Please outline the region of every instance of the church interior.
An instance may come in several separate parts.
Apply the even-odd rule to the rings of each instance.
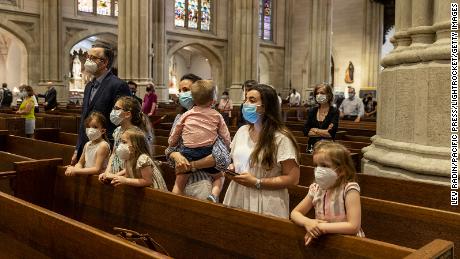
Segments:
[[[13,258],[227,258],[459,258],[455,248],[460,246],[460,210],[458,206],[457,140],[457,0],[0,0],[0,193],[0,258]]]

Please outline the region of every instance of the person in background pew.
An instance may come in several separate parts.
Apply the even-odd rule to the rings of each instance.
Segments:
[[[281,120],[279,109],[280,105],[272,105],[278,102],[275,90],[267,85],[259,84],[254,86],[247,93],[243,109],[243,116],[250,124],[242,127],[237,131],[231,144],[231,157],[234,163],[229,166],[229,170],[236,173],[227,175],[233,181],[229,184],[223,204],[235,207],[263,214],[285,218],[289,218],[289,200],[288,187],[298,184],[300,171],[299,164],[299,151],[294,137]]]
[[[134,98],[142,105],[142,99],[140,98],[136,95],[137,91],[137,83],[136,83],[133,81],[128,81],[127,83],[131,93]]]
[[[306,153],[311,153],[313,149],[314,144],[319,141],[323,139],[330,139],[334,140],[338,128],[339,118],[339,110],[332,105],[333,99],[333,94],[332,89],[329,85],[325,84],[320,84],[315,87],[313,92],[316,102],[319,106],[312,108],[309,112],[307,121],[305,122],[304,131],[303,129],[304,136],[309,136]]]
[[[194,162],[211,155],[214,144],[219,136],[223,139],[226,146],[230,146],[231,138],[226,123],[222,115],[210,107],[214,100],[216,88],[211,80],[199,80],[192,84],[191,91],[187,92],[192,94],[192,98],[196,105],[183,114],[171,132],[168,140],[170,148],[178,145],[180,137],[182,140],[182,144],[178,151],[190,162],[193,168]],[[222,188],[224,179],[222,174],[219,170],[212,168],[203,169],[212,175],[214,180],[213,183],[212,193],[209,197],[210,201],[217,202]],[[173,193],[182,194],[189,177],[185,174],[176,174],[176,181],[173,189]]]
[[[346,120],[352,120],[355,122],[360,122],[361,119],[364,115],[364,105],[360,98],[356,96],[355,88],[354,88],[350,86],[348,88],[348,98],[343,100],[339,108],[340,114],[340,118]]]
[[[151,187],[155,189],[167,190],[165,182],[160,172],[154,163],[150,155],[150,145],[145,137],[145,133],[137,128],[130,128],[121,135],[121,142],[116,149],[117,156],[124,161],[125,168],[113,175],[106,176],[106,179],[111,181],[110,183],[115,186],[124,185],[128,185],[136,187]]]
[[[149,83],[146,88],[146,93],[145,93],[142,105],[142,112],[147,115],[150,116],[155,115],[157,107],[157,96],[155,92],[155,88],[153,83]]]
[[[89,140],[84,146],[82,155],[80,158],[78,163],[74,166],[68,166],[65,172],[65,176],[84,175],[91,175],[103,173],[107,166],[110,153],[110,146],[108,142],[106,134],[107,128],[107,122],[105,117],[100,112],[92,112],[85,121],[86,130],[86,134]]]
[[[210,196],[213,192],[212,186],[213,178],[212,176],[201,169],[212,167],[214,167],[222,171],[226,169],[230,163],[230,154],[222,139],[219,136],[213,146],[212,154],[202,159],[195,161],[193,165],[179,152],[183,145],[181,138],[175,147],[169,147],[164,151],[169,165],[175,169],[178,174],[194,171],[190,176],[184,190],[185,195],[197,198],[197,199],[214,201]],[[178,110],[179,114],[175,117],[171,131],[173,131],[182,114],[193,107],[194,103],[193,98],[190,93],[191,85],[202,78],[192,74],[187,74],[182,77],[179,85],[180,89]]]
[[[229,96],[229,93],[226,91],[224,91],[222,95],[217,108],[218,110],[222,115],[224,119],[227,126],[231,126],[231,121],[233,105],[232,101]]]
[[[307,196],[295,207],[291,213],[291,218],[293,222],[305,228],[307,232],[305,236],[305,245],[309,245],[312,240],[324,234],[330,233],[356,235],[360,237],[364,237],[364,233],[361,228],[361,217],[360,188],[355,179],[356,172],[349,152],[345,147],[337,143],[326,141],[320,141],[315,145],[313,155],[313,161],[316,166],[315,171],[315,183],[311,184]],[[315,219],[311,219],[305,216],[313,207],[315,211]]]
[[[16,111],[16,114],[20,114],[24,119],[25,117],[25,133],[27,137],[32,137],[34,133],[35,126],[34,103],[34,99],[33,101],[34,95],[33,89],[31,86],[25,85],[24,86],[20,86],[22,87],[22,91],[20,93],[20,97],[22,100],[21,104],[18,111]]]
[[[113,133],[114,142],[113,151],[116,151],[121,142],[121,135],[130,128],[136,128],[143,131],[149,144],[149,154],[152,154],[151,149],[153,142],[153,136],[149,118],[141,112],[141,107],[138,101],[132,97],[128,96],[123,96],[117,100],[110,115],[110,121],[114,124],[118,126]],[[108,165],[104,173],[100,175],[99,179],[102,181],[111,174],[116,174],[125,168],[124,161],[118,156],[117,152],[112,152]]]

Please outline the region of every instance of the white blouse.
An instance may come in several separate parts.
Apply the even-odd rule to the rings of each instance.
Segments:
[[[280,133],[275,133],[275,139],[277,148],[276,159],[276,165],[269,172],[259,165],[252,168],[249,165],[249,158],[256,145],[249,136],[249,126],[245,125],[237,131],[231,144],[231,155],[236,173],[242,173],[247,172],[260,179],[281,176],[282,172],[281,162],[286,160],[293,159],[298,163],[296,155],[296,148],[289,138]],[[241,208],[247,210],[273,216],[285,218],[289,218],[289,196],[287,188],[272,190],[263,189],[259,190],[254,187],[247,187],[232,181],[229,185],[224,200],[223,204],[233,207]]]

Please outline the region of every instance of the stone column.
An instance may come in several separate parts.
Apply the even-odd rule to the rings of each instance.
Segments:
[[[309,29],[309,36],[307,44],[308,49],[306,69],[307,71],[303,86],[301,93],[303,102],[308,98],[307,92],[312,91],[315,85],[325,82],[330,84],[331,80],[330,68],[331,64],[331,42],[332,20],[332,0],[312,0],[311,17],[311,26]]]
[[[167,47],[166,39],[165,18],[165,0],[152,0],[153,4],[153,19],[152,34],[153,40],[152,51],[150,54],[152,67],[153,79],[155,86],[156,93],[158,97],[158,102],[169,102],[168,79],[168,72]]]
[[[118,61],[119,77],[125,80],[132,80],[138,84],[138,96],[142,98],[145,93],[145,88],[147,84],[153,82],[151,56],[152,51],[153,25],[152,20],[153,4],[152,0],[139,0],[135,1],[119,1],[118,31]]]
[[[395,65],[400,64],[402,60],[400,56],[402,52],[404,52],[410,44],[411,40],[410,36],[407,31],[411,24],[412,17],[411,14],[412,10],[411,5],[412,0],[396,0],[395,5],[395,29],[394,42],[395,49],[381,61],[383,66]]]
[[[414,5],[409,5],[407,0],[396,1],[396,25],[396,44],[404,43],[394,50],[391,57],[382,61],[384,68],[380,76],[379,83],[377,130],[377,135],[372,138],[372,145],[364,148],[363,171],[365,173],[423,181],[431,181],[448,184],[450,175],[450,130],[449,126],[450,116],[450,67],[449,63],[450,53],[448,46],[450,10],[449,0],[421,1],[415,1]],[[412,8],[411,26],[402,26],[400,21],[406,19],[406,15],[411,12],[406,8]],[[433,29],[437,35],[437,40],[433,43]],[[410,46],[403,45],[411,41]]]
[[[363,42],[363,50],[362,67],[363,73],[361,90],[375,90],[377,86],[380,69],[381,50],[383,39],[383,16],[384,6],[379,3],[367,1],[365,3],[364,37]]]
[[[231,69],[231,84],[229,93],[233,103],[238,104],[242,102],[241,97],[242,97],[241,86],[246,80],[252,79],[257,80],[258,58],[258,51],[259,41],[258,37],[259,7],[259,0],[231,0],[231,9],[230,14],[231,20],[231,27],[229,30],[229,57]]]
[[[63,52],[63,42],[61,1],[57,0],[41,0],[40,25],[40,42],[41,46],[40,61],[40,73],[41,71],[39,86],[46,86],[48,82],[52,82],[57,92],[57,102],[65,102],[68,95],[68,87],[64,87],[63,81],[62,62],[64,53]],[[40,87],[39,92],[43,93],[46,91],[45,87]]]

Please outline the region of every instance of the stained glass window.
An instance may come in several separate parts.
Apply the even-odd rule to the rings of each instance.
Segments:
[[[93,0],[78,0],[78,11],[83,12],[87,12],[92,13],[93,11]]]
[[[111,14],[111,0],[97,0],[97,14],[104,15],[106,15],[110,16]]]
[[[270,0],[260,0],[259,13],[260,20],[259,27],[259,36],[261,39],[271,41],[272,39],[272,21],[273,17],[272,12],[272,1]]]
[[[95,15],[114,16],[118,16],[118,0],[78,0],[78,11],[80,12],[91,13]]]
[[[175,0],[175,26],[178,27],[201,30],[202,31],[211,31],[211,19],[212,15],[211,0]]]
[[[176,0],[175,3],[175,26],[178,27],[185,27],[186,14],[185,7],[185,0]]]
[[[204,0],[202,1],[201,10],[201,30],[205,31],[209,31],[210,29],[211,16],[210,9],[210,1],[208,0]]]
[[[188,27],[193,29],[197,29],[198,25],[198,1],[196,0],[189,0],[188,3]]]

